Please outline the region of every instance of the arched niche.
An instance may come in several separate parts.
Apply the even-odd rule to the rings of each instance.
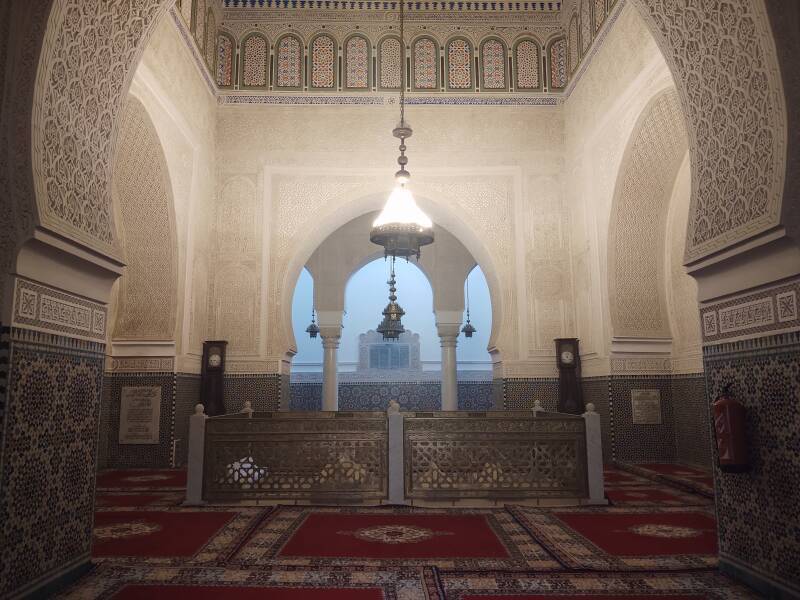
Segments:
[[[390,190],[386,189],[379,193],[369,194],[351,201],[324,218],[316,221],[303,237],[302,241],[288,261],[278,284],[278,303],[281,308],[279,315],[280,323],[271,330],[278,336],[288,361],[296,346],[293,333],[282,324],[291,323],[291,308],[292,294],[300,272],[306,265],[320,244],[319,240],[323,240],[345,224],[369,213],[373,213],[381,209]],[[496,362],[501,361],[503,341],[504,336],[511,338],[513,333],[505,330],[503,301],[510,292],[506,289],[511,284],[501,284],[499,272],[494,259],[481,236],[462,220],[457,212],[448,207],[447,203],[434,201],[424,194],[424,184],[415,186],[415,198],[420,206],[436,224],[451,233],[481,267],[486,277],[490,291],[492,304],[492,332],[489,343],[489,350]],[[471,265],[464,269],[464,277],[470,271]],[[423,247],[423,264],[425,261],[425,251]],[[459,285],[459,294],[464,294]],[[351,268],[357,267],[357,261]]]
[[[688,146],[677,92],[672,87],[654,96],[641,113],[629,139],[618,174],[611,211],[608,241],[608,293],[612,338],[666,339],[671,337],[665,283],[666,279],[664,258],[667,215],[675,180]]]
[[[119,282],[118,299],[112,331],[112,340],[175,340],[177,301],[178,259],[173,192],[166,158],[154,125],[142,102],[134,96],[129,96],[120,127],[120,135],[112,175],[112,194],[115,204],[117,235],[123,248],[126,265],[125,273]]]

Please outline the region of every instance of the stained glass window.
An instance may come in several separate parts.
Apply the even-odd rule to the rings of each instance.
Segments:
[[[268,45],[266,39],[262,36],[258,34],[252,34],[243,41],[241,49],[241,77],[242,85],[248,87],[265,87],[267,84],[267,65]]]
[[[472,55],[470,43],[463,39],[456,39],[449,42],[447,47],[448,51],[448,87],[455,89],[468,89],[472,87],[472,80],[471,59]]]
[[[302,86],[302,45],[299,39],[294,36],[290,35],[282,38],[278,44],[276,55],[276,83],[277,87],[286,87],[297,88]]]
[[[436,45],[434,41],[428,38],[422,38],[415,42],[413,49],[414,71],[414,87],[418,89],[436,89],[438,80],[437,73],[437,58]]]
[[[522,40],[516,46],[515,64],[516,66],[516,88],[521,90],[532,89],[539,89],[540,83],[539,48],[533,40]]]
[[[224,34],[219,34],[217,41],[216,74],[216,81],[218,86],[223,87],[231,87],[233,84],[233,41],[231,37]]]
[[[494,39],[486,40],[482,45],[481,57],[482,65],[482,87],[485,89],[506,89],[506,54],[505,47],[501,41]]]

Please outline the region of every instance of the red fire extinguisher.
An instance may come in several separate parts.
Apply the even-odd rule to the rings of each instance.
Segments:
[[[722,471],[731,472],[742,472],[749,469],[748,453],[746,433],[746,408],[730,395],[730,383],[723,387],[722,393],[712,405],[714,418],[714,428],[718,452],[719,466]]]

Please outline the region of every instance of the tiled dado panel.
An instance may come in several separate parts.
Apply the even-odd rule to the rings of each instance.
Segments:
[[[711,467],[711,441],[709,400],[706,394],[705,378],[703,374],[693,375],[672,375],[672,403],[674,407],[674,418],[676,461],[682,464],[693,465],[707,469]]]
[[[149,372],[145,373],[106,374],[104,379],[103,394],[103,404],[100,437],[101,441],[101,450],[106,454],[100,455],[99,464],[104,468],[167,468],[171,465],[173,434],[175,419],[175,373],[157,373]],[[159,430],[159,442],[155,444],[119,444],[120,406],[122,388],[128,386],[149,386],[161,388],[161,400]]]
[[[671,382],[671,376],[635,375],[614,375],[609,378],[609,396],[611,420],[613,431],[613,450],[614,458],[623,462],[636,463],[660,462],[667,463],[674,462],[676,457],[675,449],[674,416]],[[660,389],[662,424],[634,424],[631,397],[631,391],[637,389]]]
[[[724,473],[715,467],[715,480],[720,551],[723,561],[729,557],[758,571],[789,587],[800,597],[800,408],[800,331],[748,340],[709,346],[704,349],[704,361],[709,398],[716,398],[726,384],[731,384],[731,394],[747,407],[747,433],[751,471],[742,474]],[[716,465],[716,447],[712,445]]]
[[[603,452],[603,459],[606,464],[611,463],[613,459],[613,432],[612,423],[611,404],[609,400],[609,394],[610,390],[608,377],[594,377],[581,379],[584,404],[593,403],[601,419],[601,436]]]
[[[284,380],[288,380],[288,376],[276,374],[226,374],[224,378],[224,401],[226,412],[239,412],[244,406],[245,401],[250,401],[252,409],[259,412],[268,411],[275,411],[281,409],[281,396],[288,396],[289,391]]]
[[[91,539],[99,409],[103,376],[104,344],[59,335],[14,328],[2,331],[8,348],[8,383],[2,427],[4,435],[0,449],[0,540],[0,598],[45,583],[59,574],[88,563]]]
[[[339,410],[385,410],[392,399],[399,401],[402,410],[439,410],[441,406],[441,388],[438,382],[363,382],[359,383],[339,383]],[[488,410],[493,407],[491,382],[458,382],[458,405],[460,410]],[[311,383],[297,382],[291,384],[291,392],[290,409],[295,410],[322,410],[322,383]]]
[[[503,409],[511,410],[529,409],[533,407],[536,399],[540,400],[542,407],[547,411],[556,411],[558,407],[559,387],[559,378],[504,378],[503,383]]]

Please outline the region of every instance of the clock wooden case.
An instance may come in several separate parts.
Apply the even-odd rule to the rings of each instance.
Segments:
[[[224,400],[224,383],[225,359],[227,341],[216,340],[218,341],[204,341],[203,346],[203,352],[201,374],[201,401],[207,415],[212,416],[220,415],[225,413]]]
[[[557,365],[559,369],[559,397],[558,408],[559,412],[574,414],[583,414],[584,406],[580,381],[580,369],[579,340],[575,338],[555,338]]]

